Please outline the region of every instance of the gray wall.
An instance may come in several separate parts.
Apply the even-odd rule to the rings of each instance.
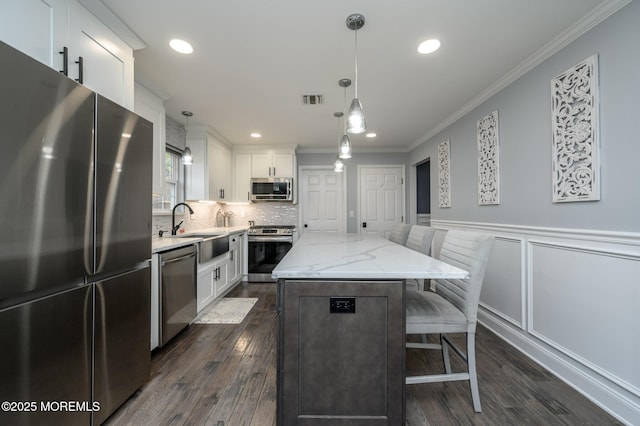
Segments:
[[[635,1],[564,48],[531,71],[409,154],[409,164],[414,165],[429,157],[433,160],[431,171],[432,193],[432,219],[569,228],[624,231],[640,231],[640,180],[636,174],[640,157],[640,24],[640,2]],[[551,145],[551,102],[550,79],[595,53],[599,55],[601,162],[601,201],[552,204]],[[479,206],[477,199],[477,172],[476,121],[498,109],[499,121],[501,204],[496,206]],[[438,208],[438,189],[437,145],[446,138],[451,140],[451,208]],[[415,197],[411,198],[410,212],[415,213]]]
[[[347,232],[353,233],[358,232],[358,222],[359,214],[358,210],[357,173],[358,165],[407,165],[407,153],[359,153],[356,151],[351,159],[343,160],[345,164],[345,171],[347,190],[347,212],[354,211],[354,217],[351,219],[347,213]],[[311,165],[316,166],[325,165],[333,167],[337,152],[333,154],[315,153],[297,153],[297,160],[298,166],[307,166]],[[405,170],[405,182],[407,182],[407,173],[408,167]],[[405,190],[408,191],[409,185],[405,185]],[[408,193],[405,193],[405,197],[408,201]]]

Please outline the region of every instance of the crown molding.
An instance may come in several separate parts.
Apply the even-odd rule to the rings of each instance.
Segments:
[[[82,5],[107,26],[112,31],[134,50],[139,50],[146,47],[146,43],[135,34],[135,32],[130,28],[105,5],[102,0],[77,0]]]
[[[633,0],[610,0],[600,5],[548,43],[535,53],[482,92],[468,103],[409,146],[407,150],[412,151],[448,127],[499,92],[530,71],[538,65],[615,13],[631,2]]]

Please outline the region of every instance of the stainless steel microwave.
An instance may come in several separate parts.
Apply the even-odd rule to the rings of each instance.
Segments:
[[[251,178],[251,201],[292,201],[292,186],[293,178]]]

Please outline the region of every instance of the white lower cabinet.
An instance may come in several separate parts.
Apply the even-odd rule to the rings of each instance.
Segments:
[[[216,298],[224,292],[229,285],[228,280],[228,274],[229,252],[219,256],[204,264],[198,265],[197,288],[197,310],[199,312]]]
[[[216,291],[216,298],[222,296],[225,291],[229,288],[231,284],[228,278],[229,263],[228,258],[226,261],[220,264],[216,269],[213,279]]]
[[[198,264],[197,285],[197,311],[200,312],[216,299],[221,297],[242,280],[245,262],[245,245],[246,231],[229,235],[229,251],[203,264]]]
[[[215,299],[215,286],[213,280],[213,271],[209,270],[206,272],[199,272],[197,276],[197,311],[198,313],[209,303]]]
[[[244,233],[239,233],[230,235],[229,246],[229,283],[234,284],[241,280],[242,276],[243,256],[243,241]]]

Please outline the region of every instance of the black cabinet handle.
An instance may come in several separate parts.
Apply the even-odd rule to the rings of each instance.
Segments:
[[[367,227],[367,223],[365,222],[362,223],[362,228],[366,228]]]
[[[58,52],[63,56],[63,69],[59,72],[66,76],[68,76],[68,47],[64,46],[62,51]]]
[[[77,61],[74,63],[78,64],[78,79],[75,80],[81,84],[83,84],[83,57],[81,56],[79,56]]]
[[[304,226],[304,228],[307,228],[308,226],[309,225],[305,223]]]

